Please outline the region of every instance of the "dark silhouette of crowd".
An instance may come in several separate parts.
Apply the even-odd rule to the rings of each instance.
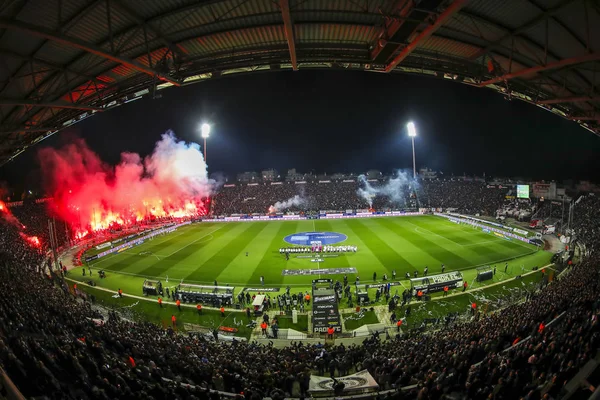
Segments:
[[[279,212],[304,212],[360,210],[372,209],[379,211],[425,208],[450,208],[462,213],[494,215],[504,200],[508,189],[504,188],[489,187],[484,181],[442,180],[422,180],[417,183],[411,182],[385,189],[389,182],[388,178],[369,181],[372,190],[372,195],[361,196],[359,190],[365,188],[365,183],[355,179],[346,180],[297,181],[240,183],[226,185],[213,197],[212,214],[218,216],[241,214],[264,214],[269,212],[270,207],[298,196],[300,201],[291,203],[288,207],[273,209]]]
[[[598,324],[600,279],[599,270],[600,260],[594,250],[598,248],[598,200],[587,197],[579,203],[576,229],[590,254],[550,280],[546,271],[536,271],[541,287],[525,301],[491,315],[476,313],[468,323],[452,323],[439,330],[425,334],[413,329],[386,340],[376,334],[359,345],[307,345],[297,342],[283,348],[244,342],[223,343],[201,336],[183,334],[148,323],[131,322],[112,312],[105,313],[80,297],[59,275],[49,274],[43,253],[32,249],[20,239],[15,227],[4,223],[0,224],[0,309],[0,365],[26,397],[44,399],[216,399],[222,396],[212,390],[236,393],[239,398],[261,399],[265,397],[306,396],[310,374],[341,376],[364,369],[368,369],[383,390],[390,390],[383,398],[435,399],[452,398],[485,399],[559,399],[565,385],[598,352],[600,333]]]
[[[596,253],[600,248],[597,241],[600,241],[600,197],[591,194],[579,198],[575,201],[572,225],[569,227],[574,230],[576,238],[586,245],[586,250],[590,253]]]
[[[420,183],[419,198],[422,207],[433,208],[454,209],[458,212],[468,214],[495,215],[496,211],[503,202],[508,190],[505,188],[489,187],[484,181],[474,180],[470,181],[466,180],[425,180]]]

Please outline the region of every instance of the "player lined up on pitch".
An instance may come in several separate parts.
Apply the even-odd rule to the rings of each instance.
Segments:
[[[358,248],[357,246],[347,245],[337,246],[325,245],[327,246],[319,245],[308,247],[290,247],[280,248],[279,251],[280,254],[293,253],[341,253],[350,252],[354,253],[357,252]]]

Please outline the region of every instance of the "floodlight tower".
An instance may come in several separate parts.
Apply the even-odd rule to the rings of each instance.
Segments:
[[[412,142],[412,146],[413,164],[413,177],[416,181],[416,169],[415,152],[415,148],[414,139],[416,136],[416,128],[414,123],[410,121],[407,125],[408,134],[411,138]]]
[[[201,127],[201,137],[203,138],[204,142],[203,148],[204,154],[204,160],[206,164],[207,156],[207,150],[206,139],[209,137],[211,129],[211,125],[207,123],[203,123]]]

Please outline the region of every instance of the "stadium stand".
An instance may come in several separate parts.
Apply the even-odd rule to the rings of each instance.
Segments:
[[[362,345],[310,346],[298,342],[281,349],[244,342],[220,343],[201,337],[181,335],[149,323],[133,323],[112,312],[104,315],[70,288],[59,275],[47,275],[43,253],[34,251],[22,241],[13,226],[2,223],[0,230],[0,364],[26,398],[55,399],[202,399],[239,396],[252,399],[306,396],[311,373],[339,376],[366,368],[386,392],[383,398],[555,399],[564,396],[564,388],[585,364],[596,356],[599,343],[598,259],[600,202],[596,196],[586,196],[578,202],[574,228],[588,255],[524,301],[491,315],[477,315],[467,324],[453,324],[430,334],[413,333],[384,340],[378,336],[368,337]],[[445,192],[460,193],[462,184],[458,189]],[[581,389],[589,394],[594,387]]]
[[[325,210],[341,211],[373,208],[377,210],[398,209],[423,207],[451,209],[464,213],[493,215],[503,202],[508,189],[504,188],[488,187],[484,181],[442,180],[422,181],[416,188],[416,200],[411,195],[412,191],[408,184],[397,188],[399,195],[392,199],[388,196],[380,195],[373,197],[371,205],[356,192],[363,186],[357,179],[332,181],[271,182],[241,183],[225,185],[213,200],[213,215],[220,215],[266,213],[275,203],[297,196],[304,201],[286,208],[286,212],[303,212]],[[370,183],[375,190],[386,185],[390,180],[384,179]]]

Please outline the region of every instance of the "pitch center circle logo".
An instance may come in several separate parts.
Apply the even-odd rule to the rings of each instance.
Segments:
[[[347,240],[347,235],[341,233],[333,232],[302,232],[286,236],[284,239],[286,242],[293,245],[310,246],[312,243],[319,242],[323,245],[331,245],[339,243]]]

